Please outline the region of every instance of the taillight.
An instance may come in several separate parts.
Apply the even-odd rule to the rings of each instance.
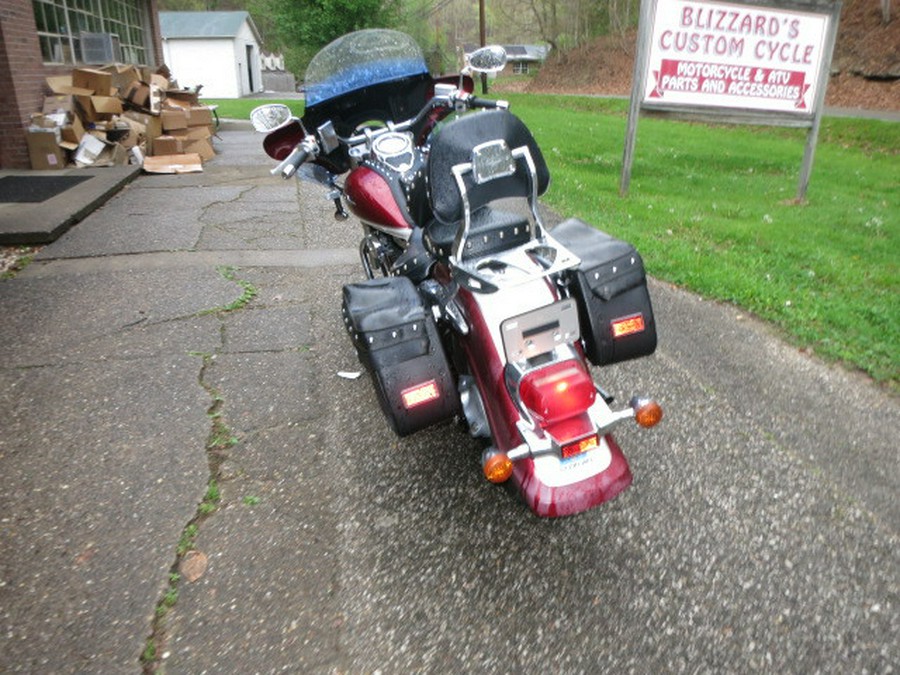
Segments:
[[[575,359],[556,363],[528,373],[521,381],[519,390],[522,402],[534,416],[542,427],[553,425],[585,411],[595,402],[596,391],[593,381],[583,365]]]

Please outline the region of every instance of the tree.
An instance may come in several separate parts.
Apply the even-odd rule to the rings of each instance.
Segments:
[[[261,29],[267,37],[267,48],[281,49],[285,54],[287,69],[296,73],[303,73],[309,61],[322,46],[347,33],[365,28],[395,25],[400,0],[251,0],[249,8],[254,17],[265,17],[261,22]]]

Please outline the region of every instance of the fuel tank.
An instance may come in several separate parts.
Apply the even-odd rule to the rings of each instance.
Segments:
[[[424,225],[431,216],[426,193],[423,152],[418,148],[414,148],[406,135],[388,134],[379,138],[374,145],[373,156],[362,161],[349,173],[344,186],[344,193],[351,211],[368,225],[394,236],[408,239],[414,227]]]
[[[411,233],[413,224],[404,199],[400,199],[390,184],[390,178],[371,166],[361,166],[351,171],[345,183],[344,193],[351,212],[367,224],[393,235],[407,239]]]

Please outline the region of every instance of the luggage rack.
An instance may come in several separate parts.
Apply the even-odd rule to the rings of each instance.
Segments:
[[[580,258],[545,233],[541,239],[533,239],[516,247],[485,257],[468,261],[460,261],[451,256],[452,275],[457,282],[472,292],[487,293],[529,282],[535,279],[535,265],[542,267],[542,277],[550,277],[580,266],[581,262]]]

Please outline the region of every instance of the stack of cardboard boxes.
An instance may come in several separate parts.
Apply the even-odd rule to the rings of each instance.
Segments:
[[[42,112],[34,114],[27,130],[29,152],[33,169],[61,169],[67,166],[106,166],[140,162],[146,172],[173,173],[202,171],[202,162],[215,156],[211,138],[215,132],[213,109],[199,103],[196,92],[173,88],[165,69],[155,74],[137,66],[111,65],[101,68],[75,68],[70,75],[46,78],[51,95],[46,96]]]

